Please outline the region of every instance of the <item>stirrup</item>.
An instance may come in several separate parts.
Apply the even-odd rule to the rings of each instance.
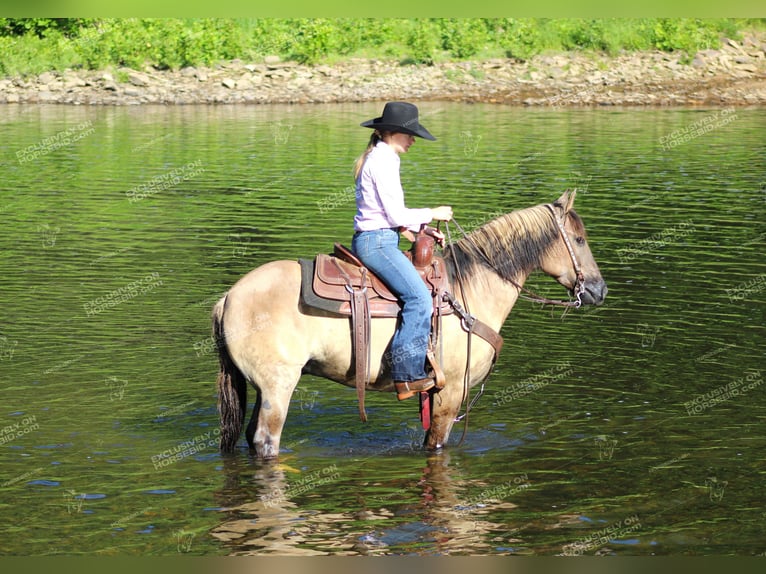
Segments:
[[[429,344],[429,349],[427,350],[426,357],[427,360],[433,370],[432,376],[435,381],[435,385],[437,389],[441,389],[445,387],[446,380],[445,376],[441,368],[436,359],[433,351]]]
[[[418,393],[427,391],[435,386],[434,380],[430,378],[424,378],[409,382],[394,382],[397,393],[397,397],[400,401],[408,399]]]

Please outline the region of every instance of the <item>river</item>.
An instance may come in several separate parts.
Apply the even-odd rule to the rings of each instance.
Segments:
[[[554,200],[567,188],[578,188],[575,207],[585,222],[591,249],[610,290],[604,305],[566,313],[520,300],[502,331],[507,344],[470,418],[463,444],[458,423],[443,454],[424,453],[415,402],[367,393],[369,423],[359,423],[354,390],[306,376],[295,393],[282,439],[283,451],[278,466],[252,460],[243,442],[233,458],[217,453],[216,358],[210,334],[210,309],[220,295],[248,270],[273,259],[295,259],[330,250],[334,241],[349,242],[354,208],[350,171],[370,132],[357,124],[379,114],[382,104],[210,106],[2,106],[0,156],[0,318],[0,553],[6,555],[473,554],[763,555],[766,394],[763,383],[765,326],[766,111],[762,109],[532,109],[423,101],[420,120],[439,139],[417,142],[402,159],[402,178],[410,206],[452,205],[460,225],[471,229],[496,214]],[[549,277],[533,276],[527,286],[557,299],[565,295]]]

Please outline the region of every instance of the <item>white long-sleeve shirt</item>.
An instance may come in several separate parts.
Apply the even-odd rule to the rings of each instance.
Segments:
[[[414,231],[419,230],[422,224],[427,224],[433,219],[431,208],[407,208],[404,203],[404,193],[401,185],[399,169],[400,163],[399,155],[385,142],[380,141],[368,154],[356,183],[356,200],[357,210],[354,220],[355,231],[368,231],[389,228],[405,227]]]

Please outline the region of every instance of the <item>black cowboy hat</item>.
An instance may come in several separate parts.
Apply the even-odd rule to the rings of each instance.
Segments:
[[[401,132],[433,141],[436,139],[428,130],[419,123],[418,116],[418,110],[416,106],[410,103],[404,102],[389,102],[385,104],[382,116],[360,123],[361,126],[384,131]]]

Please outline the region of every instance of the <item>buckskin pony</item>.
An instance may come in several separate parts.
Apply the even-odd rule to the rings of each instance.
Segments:
[[[271,459],[278,457],[282,430],[286,420],[290,399],[303,373],[323,377],[351,387],[356,386],[350,318],[327,312],[306,309],[301,302],[302,273],[299,261],[284,260],[268,262],[243,276],[215,305],[212,313],[213,333],[218,346],[220,369],[217,382],[221,451],[233,452],[244,424],[248,383],[256,389],[255,405],[245,434],[248,444],[258,458]],[[608,290],[589,248],[583,222],[572,208],[575,193],[567,191],[557,201],[514,211],[491,220],[443,250],[444,262],[451,281],[453,299],[491,330],[499,332],[532,271],[541,270],[571,292],[580,304],[601,305]],[[428,451],[443,448],[468,390],[488,377],[495,360],[495,348],[483,338],[470,334],[464,319],[457,312],[442,317],[441,345],[445,350],[441,365],[447,383],[433,395],[431,419],[423,444]],[[371,322],[367,390],[394,392],[394,386],[389,376],[391,356],[387,353],[397,318],[374,318]]]

